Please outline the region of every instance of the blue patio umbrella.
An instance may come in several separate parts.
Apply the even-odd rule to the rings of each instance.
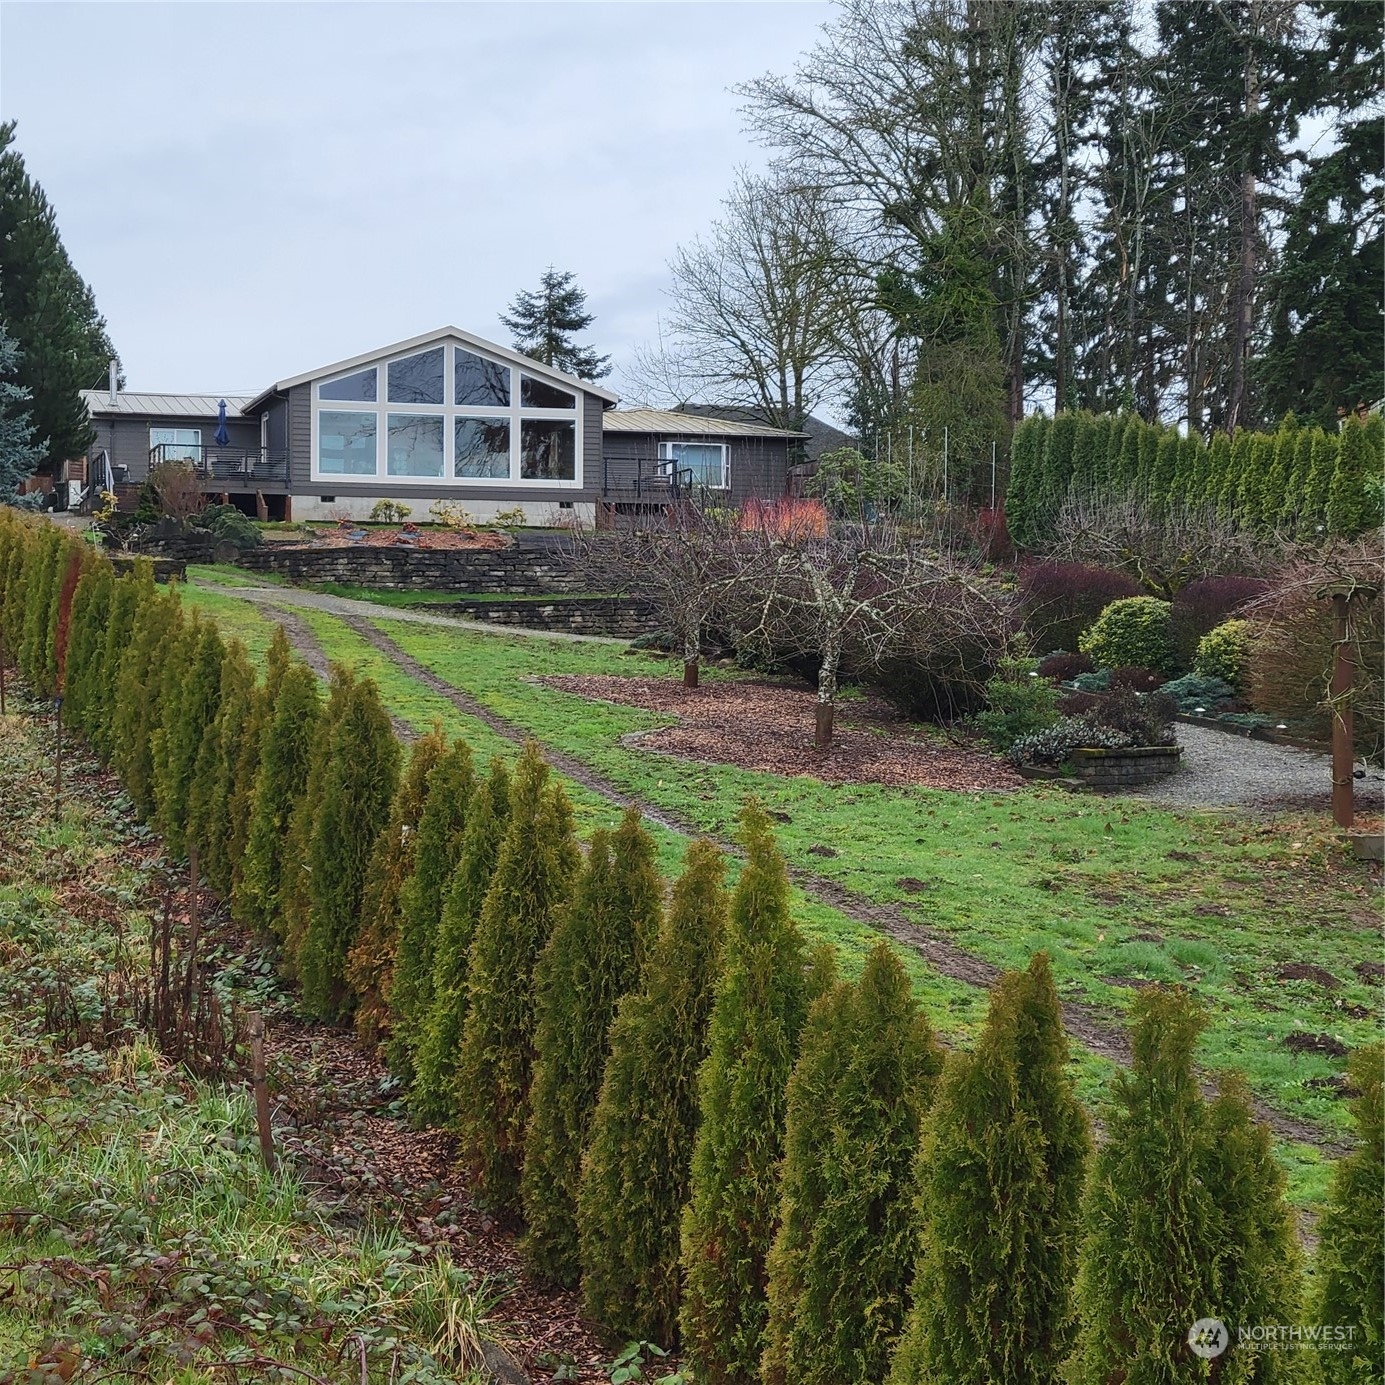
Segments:
[[[213,436],[213,440],[218,447],[226,447],[229,443],[229,434],[226,426],[227,418],[227,404],[223,398],[219,403],[218,424]]]

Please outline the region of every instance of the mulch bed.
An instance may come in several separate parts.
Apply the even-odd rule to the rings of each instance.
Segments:
[[[425,550],[464,550],[493,551],[509,547],[511,542],[507,535],[497,530],[459,530],[428,527],[411,531],[395,528],[357,528],[346,526],[313,531],[311,542],[313,547],[404,547]]]
[[[544,685],[584,697],[676,716],[678,724],[639,734],[638,743],[645,748],[685,758],[788,776],[810,776],[833,784],[876,784],[990,793],[1020,787],[1025,782],[1006,764],[988,755],[928,740],[880,701],[868,698],[839,705],[832,748],[820,755],[813,745],[816,699],[813,692],[759,681],[714,682],[689,691],[673,678],[656,680],[611,676],[553,676],[541,680]]]

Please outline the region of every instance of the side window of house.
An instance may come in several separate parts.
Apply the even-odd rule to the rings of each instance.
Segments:
[[[149,431],[151,464],[167,461],[184,461],[195,462],[201,460],[201,429],[192,428],[151,427]]]

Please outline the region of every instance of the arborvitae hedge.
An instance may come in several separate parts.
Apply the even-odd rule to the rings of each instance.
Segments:
[[[1374,432],[1353,415],[1346,420],[1340,433],[1337,462],[1329,488],[1326,517],[1327,529],[1332,534],[1351,536],[1379,528],[1385,515],[1382,511],[1382,486],[1385,482],[1385,459],[1381,454],[1378,427]]]
[[[413,869],[418,825],[427,796],[429,776],[447,751],[447,741],[439,726],[415,742],[394,799],[389,820],[375,843],[363,886],[360,931],[347,959],[346,977],[357,1003],[353,1018],[357,1034],[368,1044],[378,1043],[389,1026],[389,995],[399,938],[401,892]]]
[[[86,720],[94,747],[105,762],[113,762],[117,751],[116,724],[120,706],[118,693],[119,677],[124,654],[132,642],[136,614],[154,594],[152,566],[145,561],[116,581],[111,598],[109,613],[99,656],[98,671],[93,674],[91,691],[87,696]]]
[[[491,761],[487,778],[477,787],[468,810],[468,821],[456,869],[448,886],[434,952],[433,1000],[424,1024],[415,1061],[415,1083],[410,1095],[412,1112],[420,1122],[440,1125],[452,1122],[455,1100],[453,1086],[465,1012],[471,943],[506,831],[510,796],[509,770],[498,756]]]
[[[620,999],[635,987],[643,954],[657,928],[663,888],[654,866],[655,848],[635,809],[628,809],[617,834],[596,833],[570,908],[563,914],[536,968],[537,1017],[530,1121],[526,1135],[521,1200],[528,1230],[523,1246],[527,1260],[541,1277],[574,1287],[580,1271],[576,1209],[581,1159],[600,1091],[608,1050],[608,1033]]]
[[[107,564],[99,564],[83,574],[74,596],[68,662],[68,671],[64,691],[64,718],[67,724],[80,728],[92,739],[91,733],[99,712],[99,689],[100,657],[115,584],[114,574]]]
[[[189,650],[181,678],[166,693],[167,700],[155,744],[155,780],[158,825],[171,852],[180,856],[186,852],[185,830],[187,823],[188,801],[197,759],[204,740],[209,739],[219,708],[225,648],[214,622],[194,620],[187,639]]]
[[[253,714],[255,672],[240,641],[233,640],[226,646],[220,672],[220,684],[216,717],[201,739],[187,796],[187,841],[198,848],[203,879],[223,897],[229,899],[233,882],[231,858],[228,845],[233,823],[231,797],[242,737]]]
[[[47,672],[52,633],[51,614],[54,593],[60,581],[60,565],[67,557],[62,531],[53,525],[44,525],[38,532],[35,552],[27,562],[30,573],[24,595],[22,641],[19,646],[19,667],[35,692],[42,696],[50,696],[53,690]]]
[[[528,1117],[535,1023],[534,968],[554,926],[557,911],[565,904],[580,862],[568,800],[560,788],[548,784],[549,771],[535,744],[528,743],[516,766],[505,838],[472,942],[469,964],[467,1007],[458,1062],[456,1120],[464,1160],[474,1173],[478,1193],[495,1209],[517,1211]]]
[[[357,680],[346,697],[339,718],[332,724],[320,797],[312,803],[314,819],[307,852],[309,912],[298,964],[305,1006],[313,1013],[325,1019],[340,1019],[351,1007],[345,974],[346,957],[358,934],[364,877],[376,839],[387,821],[398,779],[400,750],[390,720],[373,681]]]
[[[680,1224],[691,1177],[691,1152],[699,1118],[697,1075],[707,1051],[707,1027],[727,913],[724,857],[711,841],[694,841],[688,848],[683,873],[674,886],[669,911],[651,947],[641,987],[622,1001],[610,1030],[610,1050],[580,1176],[577,1213],[584,1306],[614,1344],[644,1339],[671,1348],[677,1331],[680,1290]]]
[[[475,774],[470,747],[459,739],[429,774],[425,805],[419,821],[413,868],[400,893],[400,925],[397,955],[388,991],[391,1033],[386,1049],[390,1070],[411,1086],[415,1072],[414,1056],[433,998],[434,951],[446,889],[454,872],[461,849],[469,804],[475,788]]]
[[[872,952],[857,984],[841,983],[815,1002],[805,1024],[800,1054],[789,1081],[778,1231],[768,1261],[768,1342],[761,1370],[765,1385],[823,1385],[883,1379],[904,1318],[908,1287],[916,1257],[915,1166],[921,1127],[942,1062],[941,1051],[912,994],[910,980],[894,950],[882,940]]]
[[[113,762],[137,811],[146,818],[154,811],[151,738],[158,727],[162,692],[166,675],[177,674],[182,656],[181,615],[176,597],[158,590],[138,604],[128,646],[120,659],[114,694]]]
[[[265,935],[284,940],[287,931],[282,916],[282,895],[293,824],[311,819],[296,811],[306,789],[321,713],[321,700],[316,677],[305,664],[293,663],[283,676],[270,721],[266,724],[253,801],[250,827],[239,879],[232,892],[233,915],[240,922]],[[298,873],[299,860],[293,860],[294,870]]]
[[[1072,1292],[1081,1227],[1080,1208],[1089,1142],[1086,1118],[1065,1070],[1069,1050],[1047,956],[1038,953],[1027,970],[1010,972],[993,988],[985,1027],[973,1051],[950,1056],[928,1124],[920,1158],[921,1247],[909,1326],[890,1369],[890,1385],[919,1385],[936,1380],[986,1382],[990,1385],[1056,1385],[1074,1336]]]
[[[1323,1385],[1346,1385],[1385,1379],[1385,1223],[1381,1215],[1381,1191],[1385,1184],[1385,1093],[1381,1084],[1385,1049],[1374,1044],[1354,1053],[1349,1071],[1358,1094],[1351,1105],[1361,1145],[1340,1160],[1334,1169],[1326,1208],[1316,1227],[1319,1240],[1315,1294],[1311,1322],[1351,1330],[1348,1349],[1319,1353]]]
[[[683,1340],[699,1380],[712,1385],[749,1385],[758,1378],[766,1338],[766,1260],[774,1232],[787,1083],[808,1004],[804,942],[789,917],[787,876],[763,808],[753,802],[742,813],[742,841],[747,854],[733,895],[721,974],[709,1029],[709,1052],[698,1079],[701,1122],[693,1153],[690,1199],[683,1223],[684,1296],[680,1317]]]

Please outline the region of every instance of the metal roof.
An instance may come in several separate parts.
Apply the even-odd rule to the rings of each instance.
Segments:
[[[632,409],[607,411],[602,418],[603,430],[609,432],[646,433],[670,433],[693,437],[727,436],[802,439],[809,437],[807,433],[780,429],[756,423],[735,421],[668,410]]]
[[[531,373],[595,395],[608,404],[616,404],[618,396],[596,383],[576,377],[555,369],[522,354],[452,326],[446,326],[425,334],[388,345],[281,380],[247,401],[251,406],[257,406],[273,393],[285,391],[295,386],[338,374],[388,358],[412,352],[452,338],[472,349],[519,366]]]
[[[133,392],[117,392],[113,401],[107,389],[80,391],[82,399],[92,417],[119,415],[215,418],[219,416],[219,405],[222,398],[226,401],[228,418],[242,416],[244,407],[254,396],[246,394],[204,395]]]

